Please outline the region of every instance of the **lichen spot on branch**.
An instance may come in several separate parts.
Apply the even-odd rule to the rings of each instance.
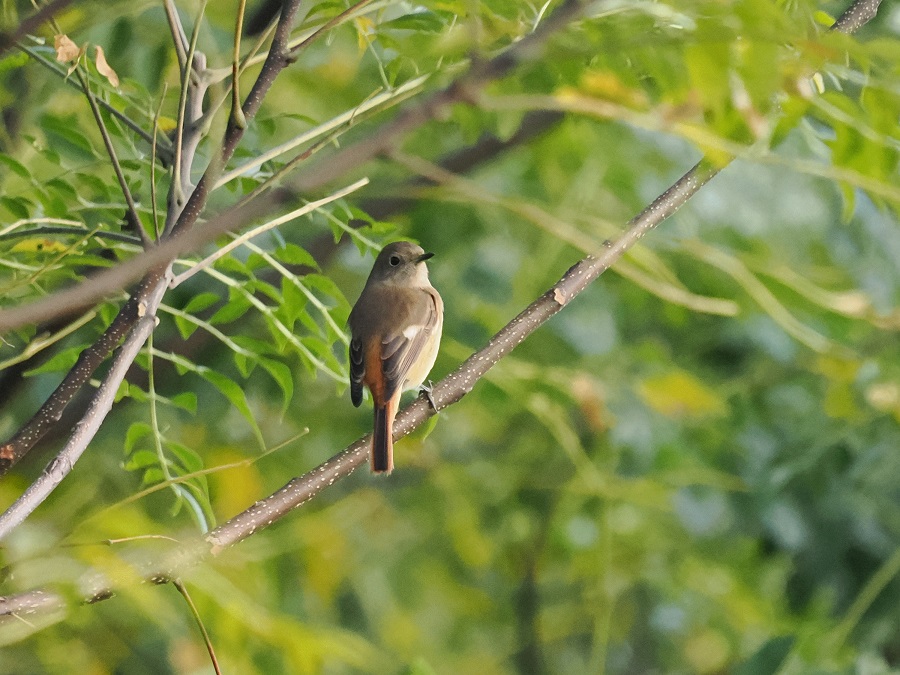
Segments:
[[[561,288],[557,287],[553,289],[553,299],[563,308],[568,302],[570,298],[566,294]]]

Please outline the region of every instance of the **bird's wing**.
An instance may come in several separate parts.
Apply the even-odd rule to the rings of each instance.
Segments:
[[[401,328],[383,336],[381,357],[385,383],[385,398],[389,398],[403,385],[406,375],[421,355],[433,332],[438,327],[440,316],[435,295],[428,289],[410,289],[409,293],[415,293],[414,300],[408,304],[408,315],[397,322]]]

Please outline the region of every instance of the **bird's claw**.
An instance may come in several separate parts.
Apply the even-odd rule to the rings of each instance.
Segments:
[[[430,379],[427,385],[424,384],[420,386],[420,393],[424,394],[425,397],[428,402],[433,410],[437,413],[439,412],[432,393],[433,385],[432,381]]]

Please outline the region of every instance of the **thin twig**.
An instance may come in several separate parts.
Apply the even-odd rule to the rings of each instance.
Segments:
[[[188,65],[187,49],[188,51],[188,40],[179,14],[173,0],[164,0],[164,7],[168,24],[172,34],[173,42],[180,69],[185,72]]]
[[[195,153],[186,151],[185,137],[187,133],[186,127],[195,123],[195,116],[191,114],[191,120],[186,119],[189,112],[194,112],[187,106],[191,93],[200,82],[200,73],[205,66],[205,58],[195,50],[199,36],[201,21],[207,2],[203,0],[200,5],[184,64],[181,69],[181,86],[176,133],[174,171],[169,196],[169,212],[167,216],[167,228],[180,215],[181,207],[190,188],[190,171]],[[195,85],[192,73],[196,69],[199,74]],[[176,26],[182,30],[180,20]]]
[[[159,127],[159,119],[166,90],[165,85],[163,95],[161,97],[152,122],[153,128],[151,150],[150,177],[151,206],[154,231],[156,241],[159,241],[160,233],[159,218],[157,200],[156,175],[156,163],[157,147]]]
[[[91,91],[89,82],[81,70],[80,66],[76,66],[75,71],[91,108],[94,118],[99,130],[127,205],[126,222],[134,234],[139,237],[145,249],[153,244],[145,231],[138,214],[134,200],[118,159],[116,151],[103,119],[95,97]]]
[[[359,1],[328,21],[309,36],[291,48],[289,53],[292,60],[296,60],[300,52],[309,46],[331,29],[340,25],[349,18],[351,18],[360,10],[374,0],[357,0]]]
[[[184,583],[179,579],[174,579],[172,583],[185,600],[201,632],[216,674],[221,675],[221,672],[212,642],[199,613]]]
[[[240,90],[239,84],[240,74],[240,48],[244,17],[246,6],[246,0],[239,0],[239,5],[237,13],[232,60],[232,81],[231,85],[232,103],[231,114],[233,118],[233,122],[240,128],[246,128],[246,120],[241,109]]]
[[[393,104],[401,102],[407,98],[421,91],[431,75],[423,75],[407,82],[391,91],[378,94],[369,98],[354,108],[338,115],[315,127],[285,142],[222,174],[214,184],[214,188],[218,188],[236,178],[263,165],[279,156],[351,122],[364,113],[371,111],[388,102]]]

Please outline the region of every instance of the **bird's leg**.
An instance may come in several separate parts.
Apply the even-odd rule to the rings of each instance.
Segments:
[[[424,395],[427,400],[435,413],[439,413],[439,412],[432,394],[433,384],[432,380],[428,380],[428,384],[422,384],[419,389],[420,393]]]

